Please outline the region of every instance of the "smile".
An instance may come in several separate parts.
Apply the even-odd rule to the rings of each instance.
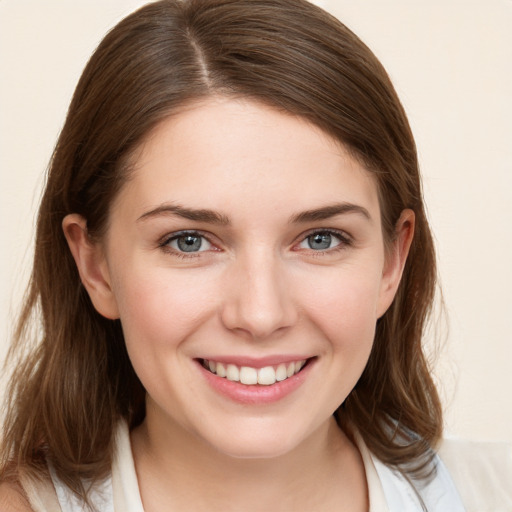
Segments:
[[[260,368],[256,368],[248,366],[240,366],[218,362],[211,360],[203,359],[202,362],[203,367],[219,377],[235,382],[250,386],[253,385],[259,385],[268,386],[286,380],[300,372],[307,362],[305,360],[294,361],[273,366],[267,366]]]

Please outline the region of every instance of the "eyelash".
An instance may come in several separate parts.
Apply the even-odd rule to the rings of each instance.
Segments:
[[[294,243],[294,247],[307,241],[311,237],[318,235],[328,235],[337,238],[340,243],[333,247],[322,250],[315,250],[311,248],[308,249],[314,257],[321,257],[341,251],[353,245],[353,238],[345,232],[331,229],[315,229],[302,235],[298,243]],[[199,257],[203,252],[207,252],[212,249],[207,249],[202,251],[195,251],[187,252],[174,249],[169,244],[175,240],[188,236],[201,238],[213,247],[216,247],[209,239],[208,235],[204,232],[193,230],[184,230],[167,235],[158,243],[158,247],[165,252],[181,258],[190,258]],[[215,251],[220,249],[213,249]]]
[[[200,256],[202,252],[207,252],[205,251],[194,251],[188,252],[176,250],[168,245],[172,242],[186,236],[197,237],[207,241],[211,245],[215,247],[206,234],[200,231],[194,230],[186,230],[182,231],[176,232],[166,236],[159,242],[158,246],[165,252],[171,254],[180,258],[191,258]]]
[[[353,245],[353,238],[349,235],[346,232],[332,229],[315,229],[301,236],[300,244],[306,242],[311,237],[318,235],[328,235],[335,238],[339,241],[338,245],[324,250],[316,250],[309,248],[310,253],[314,257],[323,257],[345,250]]]

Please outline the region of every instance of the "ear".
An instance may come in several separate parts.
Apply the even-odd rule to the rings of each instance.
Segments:
[[[86,289],[95,308],[103,316],[110,319],[119,319],[118,308],[112,288],[107,264],[102,245],[91,240],[88,234],[86,220],[78,214],[70,214],[63,219],[62,228],[79,273],[82,283]]]
[[[386,249],[386,257],[381,284],[378,308],[378,319],[387,311],[394,298],[401,280],[402,275],[414,234],[415,220],[415,215],[413,211],[405,208],[402,212],[395,227],[394,237],[390,244]]]

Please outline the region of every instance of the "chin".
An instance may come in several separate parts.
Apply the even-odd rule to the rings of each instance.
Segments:
[[[231,428],[213,432],[208,432],[203,438],[207,443],[218,452],[229,457],[239,459],[271,459],[286,455],[301,446],[308,436],[308,432],[299,432],[287,425],[271,423],[263,421],[256,421],[256,425],[248,425],[239,424]]]
[[[292,451],[296,445],[292,444],[286,444],[280,440],[269,440],[268,436],[258,440],[252,439],[247,443],[242,441],[235,443],[231,441],[224,444],[220,444],[214,447],[225,456],[237,459],[271,459],[283,456]]]

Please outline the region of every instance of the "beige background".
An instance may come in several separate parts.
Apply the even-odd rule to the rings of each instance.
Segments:
[[[464,437],[512,441],[512,321],[512,201],[512,0],[317,0],[318,4],[330,10],[350,27],[372,48],[387,68],[405,105],[417,140],[424,177],[426,199],[439,250],[440,271],[448,315],[449,330],[441,324],[440,332],[447,340],[436,370],[447,412],[447,432]],[[0,0],[0,360],[5,352],[13,318],[30,266],[33,222],[40,195],[44,171],[63,120],[73,90],[85,62],[105,32],[124,15],[145,2],[129,0]]]

